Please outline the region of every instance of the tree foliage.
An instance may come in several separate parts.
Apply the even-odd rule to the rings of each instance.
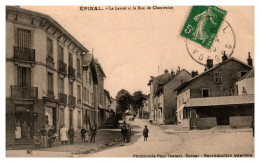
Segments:
[[[132,104],[132,97],[130,93],[126,90],[122,89],[123,90],[120,90],[117,94],[116,98],[117,104],[116,110],[117,114],[121,114],[125,113],[126,110],[130,109],[130,105]]]
[[[143,106],[143,102],[146,98],[146,95],[141,92],[143,91],[137,91],[133,93],[132,100],[133,98],[132,102],[132,106],[135,111],[136,111],[142,107]]]

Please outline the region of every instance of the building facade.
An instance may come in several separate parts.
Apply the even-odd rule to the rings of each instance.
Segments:
[[[84,56],[88,54],[88,50],[58,23],[47,15],[16,7],[6,7],[6,132],[7,144],[16,143],[15,127],[22,127],[22,139],[31,139],[36,132],[44,126],[47,128],[54,127],[57,131],[64,125],[66,127],[73,126],[75,131],[83,127],[87,127],[87,119],[94,116],[86,116],[86,114],[93,114],[98,113],[95,107],[95,87],[97,87],[98,83],[94,60],[92,62],[92,68],[88,69],[83,69],[82,61]],[[91,113],[84,111],[88,109]]]
[[[98,124],[103,123],[104,123],[106,118],[105,117],[105,113],[106,115],[105,110],[106,109],[105,102],[105,98],[104,85],[104,81],[106,77],[106,76],[101,65],[96,58],[95,63],[95,64],[97,71],[98,84],[96,89],[97,93],[96,95],[97,101],[97,105],[96,105],[98,112],[97,118],[97,122]]]
[[[178,122],[186,126],[190,125],[194,127],[212,127],[218,125],[230,125],[232,120],[229,118],[235,116],[250,116],[252,112],[253,103],[252,96],[248,96],[245,100],[241,100],[237,95],[237,88],[235,85],[239,78],[251,70],[252,68],[251,64],[246,64],[234,58],[227,59],[224,55],[222,63],[218,64],[213,67],[209,66],[209,68],[201,74],[196,76],[189,81],[184,83],[176,89],[177,93],[177,106]],[[224,102],[229,99],[230,102]],[[193,120],[192,122],[189,120]]]
[[[184,69],[180,71],[175,75],[174,75],[172,79],[163,85],[159,87],[158,88],[155,94],[154,102],[155,104],[155,119],[156,123],[161,124],[176,124],[177,122],[177,117],[176,113],[177,109],[177,95],[174,91],[174,89],[175,89],[183,83],[189,81],[192,77],[190,73]]]
[[[173,78],[174,74],[174,72],[168,73],[168,70],[165,70],[164,74],[160,75],[156,77],[151,76],[151,78],[148,83],[147,85],[150,87],[150,96],[148,98],[148,103],[150,107],[149,110],[149,117],[150,121],[155,121],[156,119],[156,115],[154,103],[155,93],[156,92],[159,85],[163,85],[164,84]]]

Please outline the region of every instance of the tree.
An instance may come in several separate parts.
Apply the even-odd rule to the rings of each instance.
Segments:
[[[132,102],[133,109],[136,111],[141,108],[143,107],[143,102],[146,98],[146,95],[141,92],[143,91],[138,91],[134,92],[132,97],[133,101]]]
[[[117,114],[124,114],[126,110],[128,110],[129,109],[132,102],[132,97],[128,91],[123,89],[121,90],[117,93],[116,99],[117,103],[117,105],[116,110]]]

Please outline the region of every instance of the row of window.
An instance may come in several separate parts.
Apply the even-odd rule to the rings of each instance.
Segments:
[[[93,106],[93,93],[89,92],[89,90],[85,87],[84,86],[83,93],[84,99],[82,100],[88,101],[86,102],[90,103],[90,99],[91,99],[91,103]],[[48,91],[52,91],[53,93],[53,84],[54,86],[53,79],[53,73],[48,72]],[[59,78],[59,91],[60,93],[64,93],[64,78]],[[81,86],[79,85],[77,85],[77,97],[81,102]],[[73,97],[73,82],[69,82],[69,95],[72,95]]]
[[[219,72],[215,72],[214,75],[214,79],[216,80],[213,80],[217,83],[222,83],[223,79],[222,81],[222,73],[220,70]],[[245,75],[248,71],[240,71],[237,73],[237,77],[239,78]]]

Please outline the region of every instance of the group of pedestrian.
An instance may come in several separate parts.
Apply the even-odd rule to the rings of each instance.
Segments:
[[[131,129],[130,124],[124,124],[122,129],[121,130],[121,135],[122,133],[124,143],[129,143],[131,139]]]
[[[48,133],[45,126],[42,126],[42,129],[37,131],[35,137],[34,135],[34,140],[35,148],[41,148],[39,147],[44,148],[51,147],[53,142],[56,138],[55,134],[56,132],[53,126],[48,130]]]
[[[95,138],[97,131],[95,126],[94,126],[90,128],[90,143],[95,143]],[[81,135],[82,143],[86,142],[86,137],[87,135],[87,140],[89,140],[89,132],[86,132],[88,131],[84,128],[82,128],[81,131]]]

